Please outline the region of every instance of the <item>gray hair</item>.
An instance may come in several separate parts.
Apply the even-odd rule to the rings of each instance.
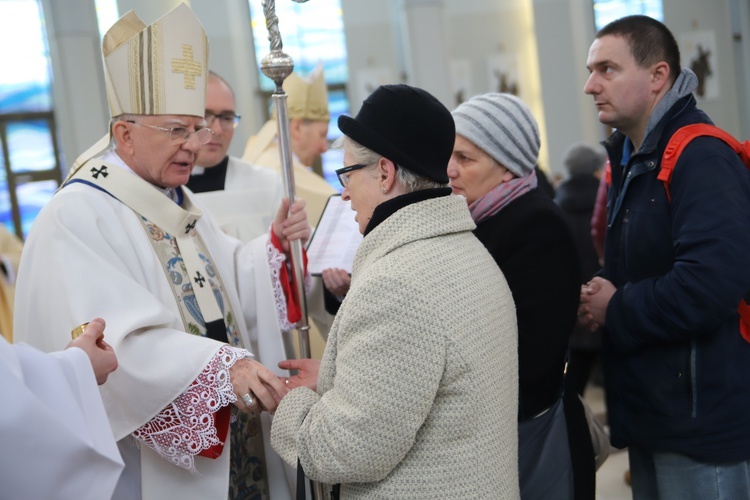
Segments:
[[[333,142],[331,149],[338,149],[347,152],[353,156],[356,163],[367,165],[372,165],[378,162],[383,156],[362,145],[344,134]],[[421,190],[447,187],[449,185],[440,183],[419,175],[411,171],[396,164],[396,181],[403,189],[407,193]]]
[[[115,123],[119,121],[132,122],[137,122],[137,118],[144,116],[143,115],[124,113],[117,116],[111,117],[109,124],[110,138],[110,142],[107,150],[115,150],[117,146],[117,142],[114,136],[111,132],[113,127]]]

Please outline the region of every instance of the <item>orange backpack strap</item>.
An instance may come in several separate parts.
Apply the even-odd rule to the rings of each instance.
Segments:
[[[670,139],[662,157],[661,167],[657,178],[664,183],[667,199],[671,202],[669,184],[677,161],[684,148],[695,138],[701,136],[709,136],[719,138],[729,145],[740,157],[746,167],[750,168],[750,140],[741,143],[730,134],[720,128],[707,124],[694,124],[679,128]],[[740,332],[745,341],[750,342],[750,307],[744,298],[738,307]]]
[[[740,332],[743,338],[750,344],[750,307],[744,298],[740,303],[738,308],[738,312],[740,316],[739,323],[740,328]]]
[[[657,177],[664,184],[668,200],[671,202],[671,197],[669,187],[674,168],[679,157],[686,146],[695,138],[701,136],[709,136],[719,138],[729,145],[741,158],[745,165],[750,169],[750,141],[746,141],[741,143],[730,134],[723,130],[715,126],[708,124],[693,124],[682,127],[675,132],[670,139],[663,153],[661,163],[661,167]]]

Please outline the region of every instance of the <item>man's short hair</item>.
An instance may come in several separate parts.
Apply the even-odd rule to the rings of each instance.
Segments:
[[[643,68],[647,67],[664,60],[670,68],[670,81],[674,82],[681,71],[679,47],[672,33],[664,24],[650,17],[642,15],[633,15],[618,19],[608,24],[595,35],[597,39],[606,36],[619,36],[626,39],[636,63]]]
[[[228,89],[229,89],[231,93],[233,98],[235,97],[233,87],[226,81],[227,80],[213,70],[209,70],[208,75],[209,73],[209,79],[212,77],[217,79],[226,85]]]

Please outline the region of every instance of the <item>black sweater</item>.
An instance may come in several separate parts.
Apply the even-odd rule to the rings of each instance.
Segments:
[[[519,344],[519,419],[531,417],[552,405],[559,397],[563,379],[563,372],[569,338],[576,320],[580,289],[580,265],[574,240],[560,210],[550,198],[537,189],[533,189],[512,202],[493,216],[479,223],[474,233],[490,252],[504,274],[516,304]]]

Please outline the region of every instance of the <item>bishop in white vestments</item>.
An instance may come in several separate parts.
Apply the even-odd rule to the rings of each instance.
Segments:
[[[191,10],[184,3],[147,27],[132,11],[126,14],[104,35],[103,46],[105,72],[111,117],[110,133],[77,160],[63,186],[39,214],[27,241],[18,277],[15,326],[17,337],[48,351],[60,349],[66,341],[51,325],[78,325],[92,316],[103,316],[108,322],[108,340],[119,357],[120,366],[101,390],[106,412],[126,466],[113,498],[182,499],[233,498],[274,498],[274,490],[289,490],[282,468],[272,465],[269,444],[264,442],[256,412],[263,408],[273,411],[286,390],[277,368],[266,368],[254,359],[284,356],[280,329],[290,327],[281,275],[289,241],[310,237],[303,201],[281,204],[268,235],[245,244],[226,235],[181,186],[186,183],[200,147],[211,139],[203,117],[208,55],[206,35]],[[240,410],[228,430],[232,405]],[[230,491],[230,458],[233,463]]]

